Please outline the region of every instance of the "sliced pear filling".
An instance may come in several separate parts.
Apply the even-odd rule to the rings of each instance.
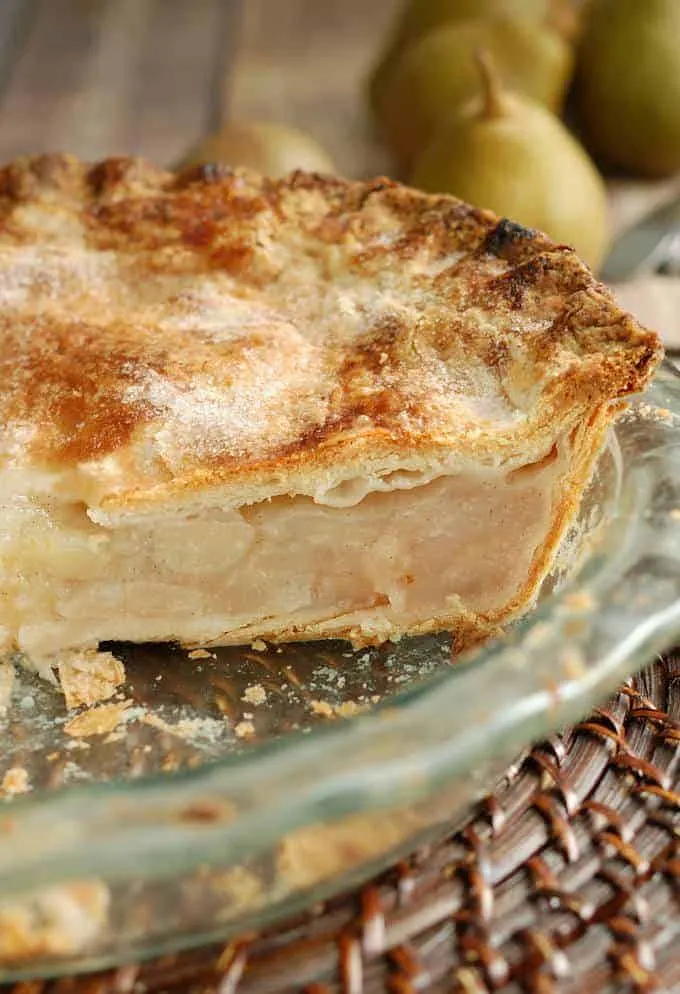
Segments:
[[[413,629],[436,630],[453,612],[483,628],[508,611],[525,607],[542,577],[559,534],[559,513],[568,459],[555,448],[545,459],[509,473],[491,470],[439,477],[414,487],[412,477],[392,473],[382,492],[366,492],[360,480],[346,486],[345,499],[353,492],[357,503],[332,507],[305,497],[279,497],[234,510],[204,509],[180,514],[120,516],[112,525],[97,524],[85,504],[61,504],[18,499],[2,508],[6,525],[0,538],[3,598],[0,602],[0,621],[13,645],[32,656],[41,657],[65,649],[96,645],[103,640],[164,641],[210,644],[238,643],[255,638],[304,638],[322,631],[366,645]]]

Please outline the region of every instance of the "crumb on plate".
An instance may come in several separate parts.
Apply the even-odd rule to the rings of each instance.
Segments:
[[[116,728],[125,718],[126,712],[131,705],[131,701],[124,701],[119,703],[103,704],[94,707],[75,716],[64,726],[64,730],[67,735],[76,738],[107,734],[113,732]]]
[[[94,879],[43,888],[21,900],[0,901],[0,962],[6,963],[29,962],[34,959],[47,956],[62,956],[78,953],[87,948],[109,920],[110,892],[104,882]]]
[[[2,790],[5,795],[12,796],[28,792],[32,789],[30,783],[28,772],[24,767],[11,767],[6,772],[2,781]]]
[[[310,706],[314,714],[326,717],[334,717],[334,710],[332,705],[328,701],[322,700],[311,700]]]
[[[250,684],[245,690],[242,699],[246,703],[257,706],[265,703],[267,699],[267,695],[264,687],[260,684]]]
[[[84,705],[88,706],[110,699],[124,682],[126,677],[124,664],[110,653],[92,650],[63,652],[58,658],[57,671],[60,685],[64,695],[67,708],[71,710]]]
[[[366,709],[366,705],[361,705],[354,701],[350,700],[345,701],[340,704],[334,705],[325,700],[311,700],[310,706],[314,714],[324,717],[332,718],[333,717],[350,718],[360,713]]]
[[[8,660],[0,662],[0,713],[6,713],[10,706],[15,674],[14,667],[11,662]]]

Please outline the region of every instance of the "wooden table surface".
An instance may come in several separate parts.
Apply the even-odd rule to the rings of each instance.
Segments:
[[[198,138],[230,116],[278,120],[305,128],[328,148],[343,175],[364,176],[391,172],[391,161],[374,137],[362,97],[363,80],[401,0],[0,0],[0,162],[21,154],[62,149],[92,160],[110,154],[138,154],[169,166]],[[650,323],[662,326],[668,342],[680,346],[680,281],[656,279],[621,289],[624,301]],[[680,178],[658,184],[622,182],[610,186],[612,232],[617,232],[680,187]]]

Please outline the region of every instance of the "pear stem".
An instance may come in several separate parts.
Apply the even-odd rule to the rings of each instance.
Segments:
[[[495,118],[503,116],[505,112],[502,85],[491,54],[487,49],[482,49],[474,53],[480,74],[484,102],[483,113],[485,118]]]

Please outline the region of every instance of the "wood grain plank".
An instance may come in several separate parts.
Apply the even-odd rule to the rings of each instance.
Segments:
[[[23,44],[32,24],[38,5],[38,0],[4,0],[0,5],[0,95],[4,92],[22,48]]]
[[[218,126],[221,113],[220,82],[229,76],[229,68],[235,46],[240,4],[234,0],[202,0],[197,4],[179,0],[155,0],[154,14],[148,27],[154,38],[149,37],[142,50],[136,78],[137,89],[131,107],[133,119],[129,121],[128,144],[132,150],[163,163],[173,163],[201,136]]]
[[[171,162],[212,123],[216,80],[224,76],[229,50],[229,32],[237,7],[235,0],[99,0],[40,0],[31,30],[0,102],[0,158],[5,159],[22,154],[63,148],[91,160],[110,154],[140,154],[162,163]]]
[[[363,90],[367,73],[401,0],[383,0],[379,3],[368,0],[286,0],[246,0],[228,98],[225,102],[225,116],[279,121],[300,127],[312,134],[328,149],[343,174],[355,176],[373,175],[391,169],[390,157],[376,140],[366,111]]]

